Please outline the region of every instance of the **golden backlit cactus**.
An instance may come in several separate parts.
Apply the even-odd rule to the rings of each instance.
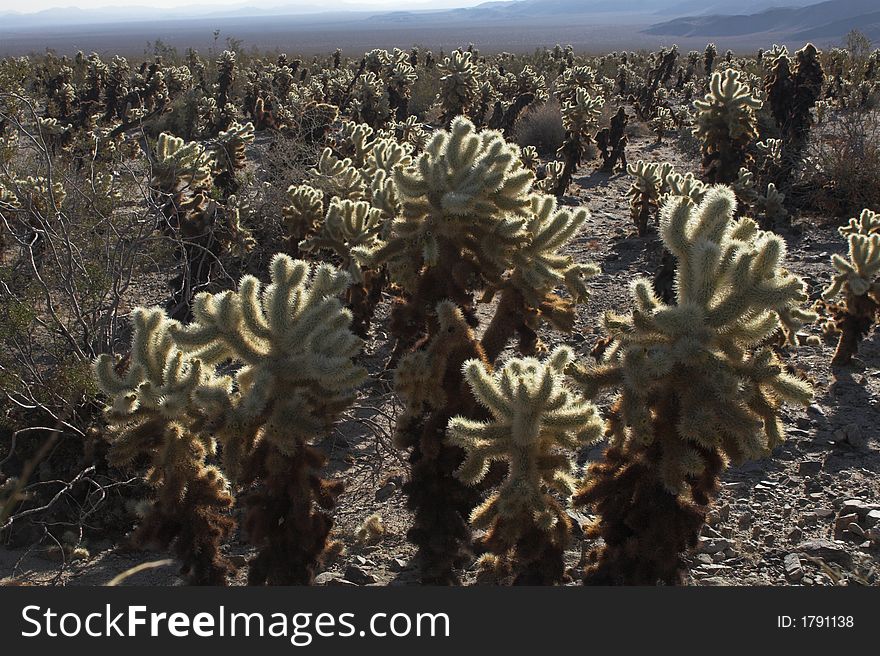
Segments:
[[[322,152],[316,167],[310,170],[311,184],[325,192],[330,198],[334,196],[343,199],[358,200],[363,198],[366,187],[360,172],[349,157],[340,159],[334,155],[330,148],[325,148]]]
[[[334,199],[329,206],[325,219],[316,232],[302,241],[299,246],[302,252],[315,253],[321,251],[329,251],[335,254],[342,268],[350,274],[351,282],[346,292],[346,304],[353,313],[353,331],[361,337],[366,337],[375,307],[381,297],[382,279],[375,270],[363,266],[368,258],[363,253],[371,251],[377,241],[384,224],[383,213],[366,202]]]
[[[288,204],[282,208],[282,214],[289,243],[295,252],[298,248],[299,242],[315,232],[324,215],[324,196],[323,192],[308,185],[292,185],[287,189]]]
[[[831,283],[822,293],[826,302],[842,295],[842,302],[831,307],[835,331],[839,333],[838,345],[831,363],[837,365],[847,365],[858,351],[859,342],[868,334],[880,315],[880,214],[865,208],[858,219],[852,218],[847,225],[839,228],[839,233],[848,240],[848,258],[835,253],[831,260],[836,272]]]
[[[350,404],[366,372],[352,362],[362,343],[350,330],[351,315],[337,298],[349,284],[349,276],[329,265],[311,266],[278,253],[271,262],[271,284],[264,287],[254,276],[243,276],[238,290],[213,295],[201,294],[196,298],[193,324],[173,330],[175,339],[195,356],[211,366],[229,360],[241,367],[235,375],[235,394],[223,394],[212,388],[199,393],[199,399],[223,445],[224,466],[241,486],[254,488],[245,498],[247,535],[259,551],[250,564],[249,581],[254,584],[311,584],[317,567],[328,548],[328,536],[333,521],[325,511],[333,507],[343,483],[321,479],[320,470],[327,458],[312,443],[327,435],[340,413]]]
[[[717,72],[712,75],[710,90],[703,99],[693,102],[697,111],[694,133],[702,142],[702,161],[705,180],[716,183],[731,183],[737,178],[739,171],[748,160],[747,148],[757,135],[757,122],[756,113],[764,104],[752,92],[748,85],[740,79],[740,72],[734,69],[727,69],[723,72]]]
[[[533,174],[522,165],[515,146],[507,144],[500,133],[493,131],[478,132],[470,120],[460,117],[454,120],[450,131],[437,131],[421,155],[408,167],[395,169],[394,179],[402,208],[401,216],[392,222],[390,236],[370,255],[377,263],[388,263],[393,279],[414,295],[412,305],[423,317],[441,298],[449,298],[464,307],[470,307],[473,284],[465,279],[472,275],[485,280],[496,280],[505,269],[511,253],[522,238],[524,225],[530,206],[530,190]],[[430,291],[424,287],[428,284],[442,288]]]
[[[576,482],[572,475],[571,452],[601,439],[603,427],[595,407],[566,386],[563,371],[574,356],[568,347],[559,347],[542,362],[532,358],[510,360],[498,371],[491,374],[480,360],[469,360],[464,365],[464,375],[473,395],[490,413],[491,419],[482,422],[457,416],[449,422],[447,440],[465,450],[467,456],[455,475],[469,486],[480,483],[486,476],[492,463],[501,460],[508,464],[505,480],[471,515],[471,524],[487,531],[483,543],[493,555],[482,560],[483,566],[496,576],[511,573],[513,582],[519,584],[545,585],[562,582],[564,574],[563,554],[570,541],[571,523],[563,505],[574,493]]]
[[[571,332],[574,326],[575,306],[588,300],[587,281],[600,271],[593,263],[576,263],[572,257],[561,252],[585,224],[590,213],[582,207],[572,211],[558,208],[554,196],[536,194],[531,197],[531,213],[525,225],[525,240],[511,255],[511,269],[501,283],[490,287],[483,301],[500,292],[499,304],[491,321],[488,325],[481,341],[490,362],[496,359],[514,334],[519,334],[519,352],[531,356],[543,348],[536,333],[543,320],[561,332]],[[564,287],[568,293],[567,299],[560,296],[555,291]]]
[[[147,545],[157,543],[162,547],[172,546],[182,565],[181,573],[193,584],[224,584],[233,567],[220,551],[221,543],[231,532],[234,523],[227,514],[233,503],[225,478],[217,468],[206,464],[206,457],[216,454],[213,437],[199,430],[202,420],[195,397],[197,389],[210,389],[217,394],[230,394],[231,380],[215,376],[202,362],[183,353],[173,339],[172,330],[178,325],[157,308],[148,309],[138,308],[133,314],[134,331],[131,351],[126,364],[104,355],[97,359],[94,368],[97,384],[111,400],[104,413],[109,426],[110,462],[120,466],[130,466],[144,455],[151,465],[146,477],[156,494],[151,508],[135,533],[135,541]]]
[[[734,220],[735,198],[730,188],[713,187],[698,208],[682,197],[664,206],[660,230],[664,244],[678,261],[675,281],[676,303],[668,306],[656,298],[647,279],[633,282],[634,310],[628,317],[607,313],[604,325],[612,341],[599,364],[570,370],[589,397],[606,387],[620,391],[607,424],[613,442],[603,461],[592,466],[575,502],[594,506],[601,519],[592,532],[605,538],[605,546],[595,551],[586,577],[589,581],[653,584],[660,580],[670,583],[678,581],[681,554],[695,544],[709,504],[717,493],[718,477],[726,463],[764,456],[782,441],[784,431],[778,410],[783,402],[807,404],[813,391],[805,381],[787,372],[781,358],[765,343],[779,331],[793,341],[796,328],[816,316],[802,308],[807,299],[804,282],[784,269],[785,243],[776,235],[760,231],[750,218]]]
[[[598,124],[604,102],[601,97],[592,97],[584,87],[578,87],[572,98],[564,101],[561,109],[563,126],[566,132],[564,140],[558,151],[558,155],[562,158],[565,166],[560,176],[557,187],[553,192],[557,197],[563,197],[571,183],[573,177],[581,163],[587,147],[593,140],[593,135]]]
[[[466,115],[471,108],[477,96],[478,84],[477,69],[472,60],[473,56],[472,52],[455,50],[440,64],[439,68],[442,73],[437,100],[442,110],[442,120],[450,127],[453,120],[462,115]]]

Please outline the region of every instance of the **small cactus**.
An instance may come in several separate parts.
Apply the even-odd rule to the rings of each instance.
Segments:
[[[564,379],[564,369],[573,358],[573,353],[568,347],[559,347],[542,362],[532,358],[510,360],[493,375],[480,360],[470,360],[464,363],[464,375],[472,393],[491,414],[490,420],[480,422],[458,416],[449,422],[447,441],[466,450],[467,456],[455,475],[468,485],[475,485],[485,478],[493,461],[507,460],[508,468],[505,480],[471,515],[471,524],[487,531],[483,544],[493,553],[494,559],[483,561],[484,565],[491,563],[497,575],[499,569],[512,569],[514,584],[548,585],[562,581],[564,573],[563,553],[570,542],[571,520],[553,492],[565,502],[573,494],[576,483],[571,475],[572,463],[568,453],[602,438],[602,425],[594,406],[568,388]]]
[[[848,240],[848,258],[834,253],[832,260],[836,273],[832,282],[823,292],[823,298],[828,302],[838,296],[843,296],[843,303],[831,306],[834,327],[839,336],[837,348],[832,360],[833,365],[847,365],[858,351],[859,342],[868,334],[880,315],[880,215],[866,208],[857,219],[850,219],[847,226],[839,228],[840,234]]]

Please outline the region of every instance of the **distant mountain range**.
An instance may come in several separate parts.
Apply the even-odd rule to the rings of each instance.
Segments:
[[[800,7],[771,8],[758,13],[733,15],[704,15],[679,18],[651,26],[643,32],[647,34],[681,37],[737,37],[766,35],[770,38],[778,36],[790,41],[840,42],[850,30],[857,29],[873,40],[880,40],[880,5],[877,0],[829,0],[821,3]]]
[[[354,18],[368,18],[373,21],[449,21],[549,19],[600,14],[634,14],[675,16],[712,14],[729,9],[730,0],[500,0],[487,2],[471,7],[456,7],[456,0],[414,3],[410,9],[399,11],[378,10],[379,0],[374,7],[362,4],[348,4],[343,0],[332,3],[332,9],[318,0],[302,0],[269,6],[247,4],[209,8],[197,5],[158,9],[145,6],[110,6],[88,10],[75,7],[59,7],[32,13],[0,12],[0,31],[59,25],[100,25],[118,23],[169,21],[218,18],[318,15]],[[739,0],[736,5],[741,11],[759,11],[782,4],[803,7],[819,0]]]
[[[336,0],[332,5],[321,0],[241,0],[241,5],[210,8],[186,5],[184,0],[179,8],[157,9],[144,6],[84,10],[68,7],[33,13],[0,12],[0,56],[43,51],[48,48],[64,53],[90,51],[144,54],[158,37],[167,47],[209,49],[217,47],[217,32],[258,49],[282,49],[300,53],[324,53],[338,45],[348,54],[374,49],[417,44],[431,48],[451,48],[473,41],[484,51],[530,52],[536,48],[564,42],[579,50],[596,53],[620,49],[652,48],[676,43],[683,48],[702,48],[710,38],[721,48],[753,49],[780,42],[799,47],[809,38],[824,47],[830,39],[838,42],[854,23],[874,38],[878,21],[869,13],[880,11],[877,0],[836,0],[827,3],[814,0],[496,0],[468,7],[458,6],[466,0],[412,0],[403,11],[381,10],[385,0],[375,0],[377,5],[349,4],[347,0]],[[743,15],[729,17],[732,5]]]

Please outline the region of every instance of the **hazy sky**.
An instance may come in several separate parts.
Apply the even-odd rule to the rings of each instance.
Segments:
[[[128,1],[120,0],[0,0],[0,11],[13,11],[26,13],[59,7],[77,7],[87,9],[108,6],[120,7],[128,5],[139,6],[182,8],[195,5],[205,6],[207,8],[234,5],[256,5],[268,8],[287,5],[325,6],[329,9],[338,9],[340,4],[351,5],[364,5],[370,7],[402,8],[428,4],[450,6],[462,6],[478,4],[486,0],[449,0],[439,3],[426,0],[342,0],[341,2],[324,0],[135,0]]]

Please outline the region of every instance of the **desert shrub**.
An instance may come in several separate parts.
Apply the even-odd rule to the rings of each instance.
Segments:
[[[814,133],[808,160],[812,167],[807,173],[807,182],[799,191],[803,201],[811,208],[823,214],[842,219],[857,214],[864,208],[880,209],[880,110],[861,111],[851,110],[841,113],[836,121],[832,122],[819,134]]]
[[[522,147],[533,146],[541,156],[553,156],[561,145],[565,135],[565,130],[562,123],[562,118],[560,105],[554,98],[540,105],[531,107],[524,112],[517,121],[514,128],[514,141]]]

